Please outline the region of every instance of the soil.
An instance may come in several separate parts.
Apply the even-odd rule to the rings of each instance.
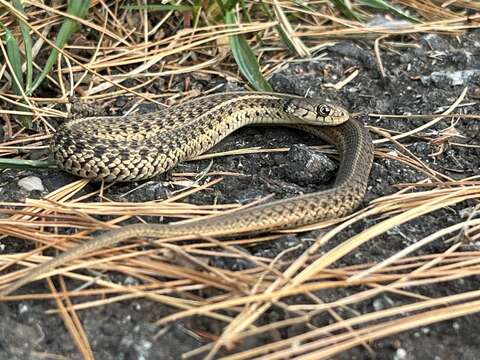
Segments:
[[[480,31],[474,31],[455,37],[428,34],[404,40],[411,46],[381,48],[381,58],[387,76],[382,77],[371,43],[344,40],[327,49],[328,58],[320,60],[290,63],[269,80],[276,91],[319,97],[340,103],[353,112],[397,114],[428,114],[447,109],[468,85],[468,92],[457,112],[480,114]],[[317,145],[318,140],[301,132],[283,128],[253,127],[239,130],[213,149],[217,151],[250,147],[293,147],[289,153],[267,153],[216,158],[212,165],[211,171],[242,172],[246,177],[228,176],[210,192],[190,196],[187,200],[192,203],[244,203],[271,194],[276,198],[283,198],[324,188],[331,180],[331,176],[318,183],[318,174],[305,172],[305,161],[319,161],[319,168],[331,168],[331,162],[304,145]],[[192,330],[218,334],[221,325],[210,319],[195,318],[158,328],[152,323],[174,310],[147,300],[131,300],[78,312],[96,359],[180,359],[182,354],[207,343],[203,339],[192,336]],[[0,303],[0,359],[37,359],[46,353],[63,355],[71,359],[82,359],[59,316],[44,314],[56,305],[52,302],[42,301]],[[371,343],[376,359],[480,359],[480,313],[404,332]],[[462,220],[462,214],[476,204],[467,202],[423,216],[398,227],[361,247],[341,261],[339,265],[380,261],[437,230]],[[412,153],[434,169],[456,179],[480,175],[480,148],[451,145],[434,157],[439,147],[428,140],[455,123],[447,118],[427,130],[427,134],[402,141]],[[38,197],[74,180],[72,176],[57,171],[7,170],[0,174],[0,201],[20,201],[27,197]],[[364,205],[374,199],[397,191],[397,184],[415,182],[425,178],[422,172],[390,159],[376,157]],[[164,183],[172,174],[164,174],[125,196],[129,201],[141,201],[164,198],[170,189]],[[444,284],[437,284],[419,291],[433,298],[479,288],[479,275]],[[254,255],[273,257],[293,243],[302,244],[318,232],[287,236],[268,247],[264,245],[247,249]],[[480,145],[480,121],[463,119],[453,125],[458,133],[453,142]],[[424,124],[425,120],[386,119],[364,116],[368,125],[403,132]],[[358,305],[354,310],[364,312],[382,304],[405,304],[411,300],[392,294],[368,300]],[[19,178],[32,175],[41,178],[46,191],[29,192],[20,189],[17,183]],[[250,348],[272,340],[275,336],[286,337],[296,334],[303,329],[292,328],[268,338],[258,337],[239,344],[239,348]],[[182,163],[173,172],[197,172],[209,167],[210,160]],[[368,359],[374,356],[362,347],[358,347],[334,357],[338,359]],[[24,242],[7,238],[2,240],[2,249],[5,253],[26,250],[28,245]],[[191,86],[206,90],[222,83],[223,79],[202,80],[188,74]],[[347,230],[327,247],[333,247],[346,238],[374,224],[372,219]],[[134,188],[139,184],[118,184],[109,189],[106,195],[114,199]],[[325,85],[339,82],[357,68],[360,74],[339,91]],[[273,308],[260,319],[260,324],[278,320],[286,317],[283,311]],[[120,113],[131,105],[127,99],[120,97],[107,113]],[[425,253],[444,250],[449,245],[438,242],[421,249]],[[22,292],[44,291],[44,281],[27,286]],[[314,321],[320,324],[329,323],[328,315],[322,314]],[[219,91],[239,89],[237,85],[226,83]],[[185,84],[185,76],[177,78],[179,88]],[[152,105],[146,105],[139,110],[146,112],[153,110]],[[478,249],[478,244],[466,244],[465,249]],[[339,295],[318,293],[322,299]],[[232,263],[225,265],[234,268],[246,265]],[[98,187],[93,183],[88,190]],[[31,154],[39,158],[43,154]],[[339,315],[349,316],[347,311]]]

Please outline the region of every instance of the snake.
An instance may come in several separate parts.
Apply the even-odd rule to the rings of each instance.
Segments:
[[[359,206],[364,197],[373,160],[373,145],[368,131],[363,122],[350,116],[349,112],[340,106],[317,98],[305,98],[296,95],[247,91],[215,94],[201,97],[158,111],[141,115],[88,117],[69,121],[60,126],[54,136],[50,147],[56,162],[60,168],[69,173],[95,181],[116,182],[141,181],[169,170],[178,163],[202,154],[234,131],[246,125],[279,125],[296,128],[312,134],[335,146],[341,159],[333,186],[326,190],[270,202],[247,208],[185,223],[155,224],[132,224],[107,231],[31,269],[27,274],[0,291],[0,297],[7,295],[44,274],[70,261],[102,248],[135,238],[152,238],[214,236],[271,231],[296,227],[345,216]]]

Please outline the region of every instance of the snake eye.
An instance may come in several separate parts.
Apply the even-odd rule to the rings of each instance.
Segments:
[[[331,108],[327,105],[323,104],[317,107],[317,115],[320,116],[329,116],[331,112]]]

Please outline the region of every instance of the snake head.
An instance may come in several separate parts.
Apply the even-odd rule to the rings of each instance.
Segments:
[[[298,118],[302,122],[313,125],[338,125],[348,120],[350,118],[348,111],[339,106],[327,103],[319,99],[305,98],[292,98],[286,100],[284,108],[285,112]]]

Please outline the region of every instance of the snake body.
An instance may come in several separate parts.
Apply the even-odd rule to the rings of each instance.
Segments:
[[[58,165],[67,172],[94,180],[117,181],[133,181],[146,179],[173,167],[176,163],[203,153],[236,129],[249,124],[278,124],[298,128],[311,133],[336,146],[341,157],[341,162],[334,185],[331,189],[270,203],[184,224],[134,224],[106,232],[83,244],[76,246],[51,260],[32,269],[28,274],[0,292],[0,296],[6,295],[51,270],[85,254],[106,246],[112,246],[122,241],[140,237],[158,238],[201,235],[208,236],[275,230],[304,225],[327,219],[345,216],[358,206],[364,195],[373,158],[373,146],[368,131],[360,121],[349,119],[349,114],[343,109],[316,99],[306,99],[291,95],[268,93],[239,92],[219,94],[204,97],[154,113],[124,117],[108,117],[86,118],[68,122],[58,130],[54,138],[51,148]]]

